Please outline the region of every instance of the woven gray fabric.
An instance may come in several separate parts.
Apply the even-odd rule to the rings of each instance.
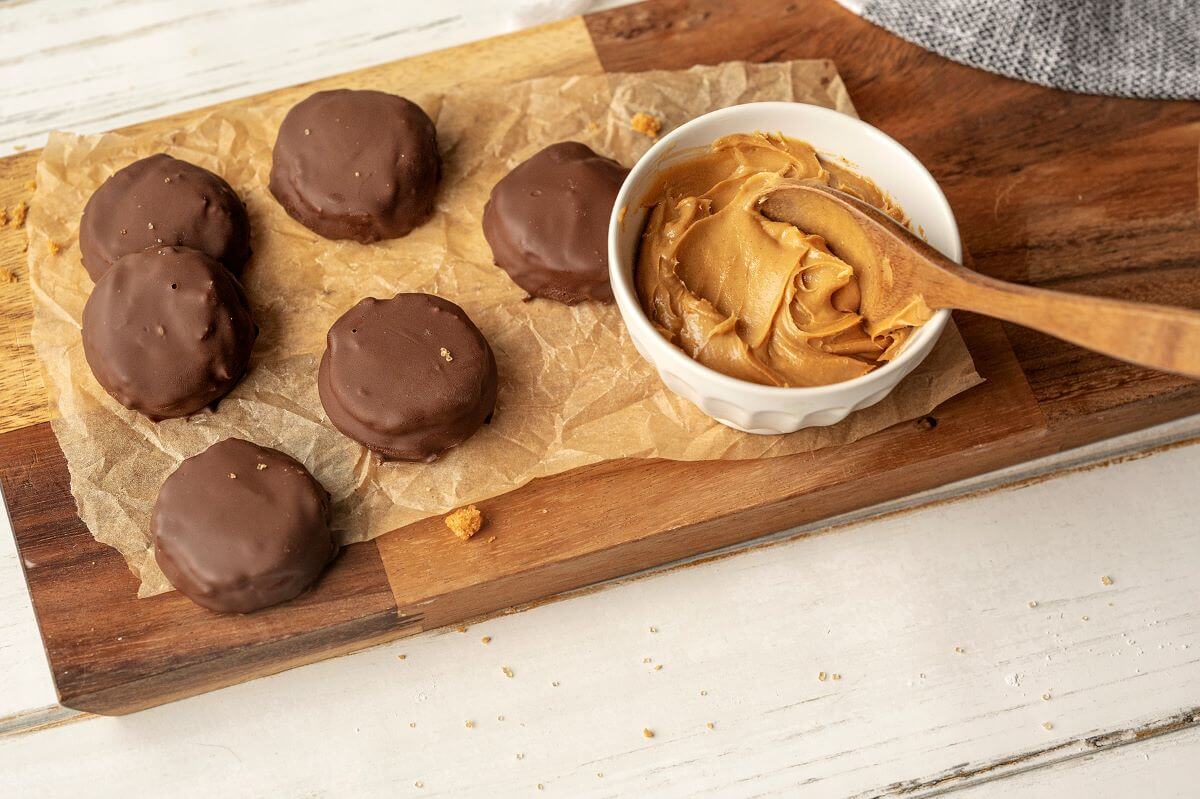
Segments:
[[[1148,98],[1200,99],[1200,0],[864,0],[862,14],[867,19],[909,41],[952,60],[1006,76],[1076,92]]]

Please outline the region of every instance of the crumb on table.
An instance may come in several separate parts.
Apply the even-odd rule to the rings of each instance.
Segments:
[[[639,112],[634,114],[631,120],[631,128],[635,131],[653,139],[658,137],[662,127],[662,123],[660,119],[645,112]]]
[[[23,199],[14,206],[11,216],[12,226],[15,228],[20,228],[24,226],[28,209]]]
[[[62,246],[54,241],[49,241],[48,246],[49,254],[52,256],[57,256],[62,250]]]
[[[482,514],[474,504],[458,509],[447,515],[444,520],[445,524],[458,539],[465,541],[469,539],[480,530],[483,520]]]
[[[0,267],[0,283],[5,284],[18,283],[18,278],[15,272],[6,267]]]

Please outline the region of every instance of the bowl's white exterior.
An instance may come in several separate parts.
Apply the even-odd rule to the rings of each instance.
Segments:
[[[861,377],[831,385],[808,388],[784,388],[760,385],[724,375],[698,363],[657,333],[642,310],[632,281],[637,247],[646,212],[639,204],[660,168],[691,148],[706,146],[723,135],[758,131],[775,132],[810,143],[820,152],[845,158],[855,170],[871,178],[900,204],[933,247],[957,262],[961,262],[961,243],[953,214],[937,183],[919,161],[894,139],[862,121],[826,108],[801,103],[765,102],[730,107],[703,115],[668,133],[636,163],[616,198],[608,232],[610,278],[617,305],[637,350],[655,367],[666,386],[724,425],[751,433],[776,434],[836,423],[854,411],[879,402],[929,354],[949,319],[949,311],[941,310],[911,337],[896,359]]]

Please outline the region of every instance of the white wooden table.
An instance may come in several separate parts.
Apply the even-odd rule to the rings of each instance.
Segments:
[[[632,579],[457,632],[435,632],[119,719],[85,717],[57,707],[7,523],[0,524],[0,797],[13,796],[598,796],[1027,796],[1197,796],[1200,787],[1200,514],[1196,513],[1200,447],[1170,444],[1200,435],[1198,416],[915,498],[810,531],[795,531],[739,552]],[[40,144],[48,128],[96,131],[498,33],[510,23],[504,2],[445,0],[435,4],[350,2],[75,3],[46,1],[0,5],[0,154]],[[1156,447],[1152,455],[1095,463]]]

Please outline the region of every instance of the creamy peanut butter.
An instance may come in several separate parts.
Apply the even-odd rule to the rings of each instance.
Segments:
[[[641,306],[662,334],[696,360],[727,375],[773,386],[817,386],[865,375],[894,356],[917,325],[927,322],[932,313],[919,301],[900,314],[884,315],[862,299],[857,269],[834,255],[820,236],[807,234],[793,225],[765,218],[758,206],[765,194],[789,181],[818,180],[867,202],[904,224],[904,213],[872,181],[818,155],[810,145],[778,135],[756,134],[726,135],[694,158],[685,159],[666,169],[641,203],[651,209],[642,236],[635,279]]]

